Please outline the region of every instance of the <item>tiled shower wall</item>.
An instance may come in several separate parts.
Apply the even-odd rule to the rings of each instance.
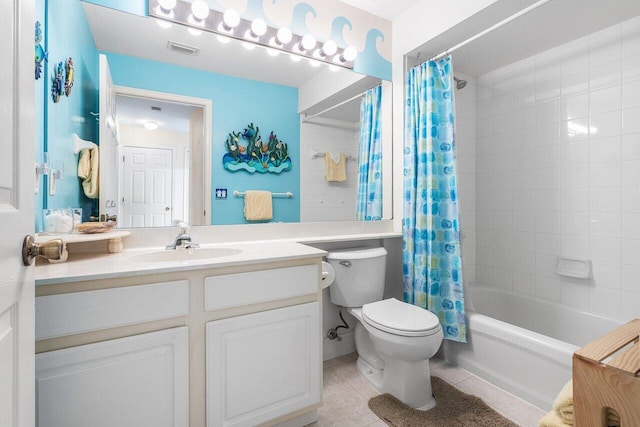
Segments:
[[[640,316],[640,17],[630,20],[478,77],[476,120],[477,142],[476,148],[477,282],[499,287],[557,302],[613,318],[624,320]],[[592,260],[594,276],[590,279],[574,279],[554,274],[559,255]]]
[[[358,142],[359,132],[355,127],[349,128],[352,124],[345,123],[343,127],[311,123],[302,123],[300,147],[301,152],[300,167],[300,222],[337,221],[354,221],[357,195],[357,172]],[[320,152],[341,152],[352,155],[354,159],[347,161],[347,180],[343,182],[327,182],[325,176],[325,158],[310,158],[314,149]]]
[[[475,146],[476,134],[476,83],[475,78],[456,72],[455,76],[468,82],[465,88],[455,91],[456,127],[455,131],[457,170],[459,198],[459,204],[460,226],[462,242],[463,281],[468,284],[476,282],[476,184]]]

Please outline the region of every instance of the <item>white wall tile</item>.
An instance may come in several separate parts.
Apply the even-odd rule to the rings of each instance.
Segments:
[[[621,265],[616,263],[594,262],[592,264],[592,283],[599,287],[606,287],[614,289],[620,289],[621,285]]]
[[[589,249],[590,257],[594,262],[599,261],[613,263],[621,263],[621,243],[620,239],[610,238],[590,237],[589,244]]]
[[[589,70],[583,70],[562,76],[561,92],[562,96],[566,96],[574,94],[582,93],[588,90],[589,86]]]
[[[636,54],[623,56],[621,63],[621,78],[623,83],[631,82],[640,79],[640,53]]]
[[[611,187],[609,188],[591,188],[589,192],[589,210],[593,212],[620,212],[621,200],[620,192],[618,187]]]
[[[556,302],[560,302],[561,296],[562,282],[558,279],[547,277],[536,276],[536,286],[535,295],[540,298]]]
[[[592,212],[590,216],[590,224],[589,235],[592,237],[599,237],[612,238],[616,239],[620,238],[621,228],[621,217],[619,212],[612,213],[604,212]]]
[[[620,291],[618,290],[602,287],[593,286],[589,288],[589,311],[611,318],[618,318],[620,311]]]
[[[479,102],[476,106],[476,225],[477,277],[493,285],[573,306],[610,317],[640,316],[640,309],[629,302],[640,303],[640,16],[503,68],[477,79],[486,86],[477,90]],[[555,272],[558,254],[592,260],[593,278],[588,281],[560,278]]]
[[[640,187],[621,187],[621,211],[623,212],[640,213]]]
[[[629,108],[636,107],[640,106],[640,80],[628,83],[622,84],[622,108]]]
[[[622,135],[621,140],[621,153],[622,159],[627,160],[640,159],[640,132],[635,134]]]
[[[620,167],[620,162],[611,162],[607,163],[594,163],[589,166],[589,184],[592,188],[607,187],[619,187],[621,182]]]
[[[632,108],[625,108],[622,112],[622,134],[629,134],[640,133],[640,107],[636,107]]]
[[[621,233],[625,238],[632,239],[640,239],[640,213],[621,213]]]
[[[624,265],[624,264],[620,266],[621,285],[621,289],[625,291],[636,292],[640,293],[640,266]]]
[[[592,91],[590,92],[589,99],[589,111],[591,115],[595,115],[609,112],[619,110],[621,109],[621,86],[613,86],[608,88]]]
[[[561,297],[560,302],[569,306],[575,307],[579,309],[587,309],[589,304],[589,288],[583,283],[576,281],[575,282],[563,281],[561,284]]]
[[[623,238],[621,241],[621,260],[622,264],[640,266],[640,240],[635,240]]]
[[[620,295],[621,302],[620,309],[620,319],[624,322],[631,320],[635,318],[640,318],[640,292],[626,292],[622,291]]]
[[[620,161],[621,145],[621,139],[619,135],[614,137],[591,139],[589,142],[589,159],[590,163],[601,163],[618,162]]]

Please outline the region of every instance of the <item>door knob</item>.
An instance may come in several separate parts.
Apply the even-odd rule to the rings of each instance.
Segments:
[[[170,207],[165,207],[165,211],[170,211]]]
[[[64,245],[62,239],[54,239],[41,244],[36,243],[33,236],[27,235],[24,239],[22,249],[22,258],[24,266],[28,266],[32,264],[34,258],[40,256],[50,260],[59,260],[63,257]]]

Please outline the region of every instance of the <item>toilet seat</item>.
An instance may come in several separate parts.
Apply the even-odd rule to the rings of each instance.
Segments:
[[[366,323],[375,328],[392,334],[409,337],[419,337],[432,335],[437,333],[441,329],[438,317],[429,311],[413,305],[402,302],[394,298],[388,299],[367,304],[362,306],[362,318]]]

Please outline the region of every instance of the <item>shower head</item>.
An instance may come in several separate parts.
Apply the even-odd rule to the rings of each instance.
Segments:
[[[467,81],[465,80],[460,79],[456,77],[454,77],[454,80],[456,84],[456,89],[460,90],[464,88],[467,84]]]

